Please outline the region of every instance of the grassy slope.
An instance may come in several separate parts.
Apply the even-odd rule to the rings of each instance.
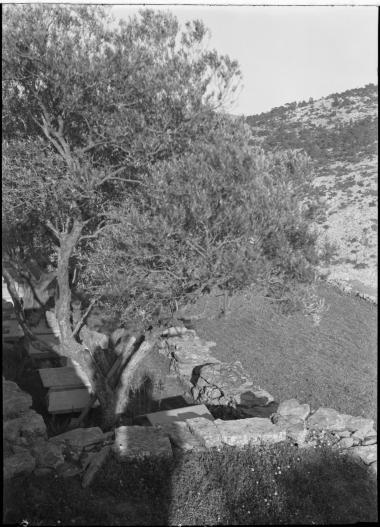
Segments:
[[[377,323],[377,307],[357,297],[348,296],[333,287],[321,286],[320,292],[330,307],[318,327],[313,326],[310,319],[299,313],[285,317],[276,313],[266,299],[256,297],[252,294],[238,295],[232,298],[230,304],[230,314],[223,318],[214,318],[218,311],[218,298],[211,301],[207,312],[208,316],[196,324],[196,329],[200,336],[216,342],[215,355],[223,361],[240,360],[249,376],[259,385],[270,392],[279,402],[289,398],[296,398],[302,403],[307,402],[315,409],[321,406],[332,407],[342,412],[376,419]],[[193,308],[194,312],[203,310],[202,304]]]

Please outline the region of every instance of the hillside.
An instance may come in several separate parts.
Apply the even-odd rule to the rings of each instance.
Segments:
[[[327,240],[337,245],[337,252],[328,266],[320,271],[329,273],[329,281],[337,283],[374,299],[377,294],[377,240],[378,218],[377,209],[378,87],[372,84],[363,87],[333,94],[315,101],[292,102],[284,106],[273,109],[269,112],[247,117],[247,123],[251,126],[254,136],[253,143],[262,147],[266,150],[281,149],[300,149],[308,153],[314,162],[316,196],[326,200],[328,216],[315,225],[319,232],[321,248]]]

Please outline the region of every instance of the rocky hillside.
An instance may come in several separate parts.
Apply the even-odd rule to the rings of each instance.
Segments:
[[[247,122],[252,128],[254,135],[254,144],[260,145],[266,150],[281,148],[299,149],[307,152],[314,162],[316,196],[326,200],[327,208],[327,217],[322,219],[315,225],[320,234],[320,243],[322,248],[327,241],[337,245],[336,254],[326,268],[320,270],[329,272],[329,280],[374,299],[377,294],[377,239],[378,219],[377,206],[378,98],[378,87],[370,84],[364,87],[333,94],[315,101],[294,102],[262,114],[247,117]]]

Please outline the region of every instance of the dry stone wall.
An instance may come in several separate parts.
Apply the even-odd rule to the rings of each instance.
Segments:
[[[173,362],[173,368],[182,379],[186,382],[195,401],[207,405],[210,409],[223,407],[227,410],[223,413],[224,420],[218,419],[211,423],[202,418],[195,418],[186,422],[191,433],[200,440],[203,445],[222,444],[241,446],[261,442],[275,442],[287,439],[303,448],[315,446],[326,437],[333,447],[349,454],[367,465],[372,473],[377,474],[377,435],[373,420],[340,413],[330,408],[320,408],[313,412],[308,404],[301,404],[295,399],[285,401],[280,404],[267,391],[256,385],[246,375],[240,362],[223,363],[212,355],[211,350],[215,343],[202,340],[197,336],[195,331],[180,327],[167,329],[162,335],[162,340],[159,346],[160,352],[166,354]]]
[[[196,403],[206,404],[212,413],[221,408],[225,410],[224,419],[199,417],[164,423],[160,426],[121,426],[105,434],[99,427],[75,429],[48,439],[43,419],[31,409],[32,398],[20,390],[14,382],[3,380],[4,430],[5,479],[23,473],[43,474],[54,470],[63,478],[83,474],[82,485],[88,486],[96,473],[109,455],[113,455],[121,462],[133,458],[150,457],[155,458],[162,457],[169,458],[179,451],[202,450],[226,446],[241,447],[263,443],[275,443],[287,440],[301,448],[311,448],[326,440],[334,448],[353,457],[361,463],[367,465],[371,474],[377,476],[377,436],[373,420],[340,413],[330,408],[320,408],[313,412],[308,404],[300,404],[295,398],[277,403],[271,395],[248,378],[239,362],[224,363],[213,357],[210,351],[214,343],[201,340],[194,331],[183,328],[172,328],[164,333],[158,347],[160,352],[171,358],[173,369],[187,385]]]

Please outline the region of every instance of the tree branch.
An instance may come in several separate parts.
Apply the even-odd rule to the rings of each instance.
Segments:
[[[83,324],[90,312],[97,300],[93,299],[90,303],[90,304],[83,316],[81,318],[76,325],[72,333],[72,336],[75,337],[81,328]]]
[[[61,234],[58,230],[53,224],[50,220],[47,220],[47,222],[45,224],[50,231],[57,237],[60,242],[61,239]]]

